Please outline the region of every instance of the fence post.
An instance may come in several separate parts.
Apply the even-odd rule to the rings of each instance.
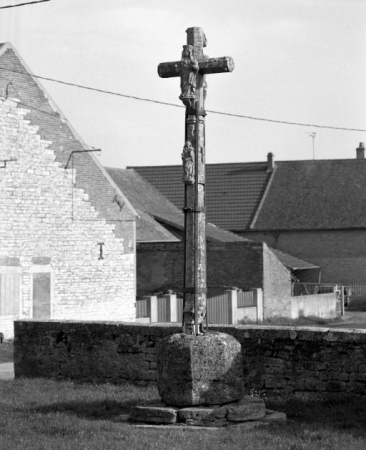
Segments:
[[[341,286],[341,316],[344,316],[345,312],[344,299],[344,286]]]
[[[147,300],[147,307],[148,315],[150,318],[150,322],[158,322],[158,305],[157,296],[144,296],[143,298]]]
[[[263,316],[263,293],[262,289],[258,288],[256,288],[252,289],[254,300],[256,302],[257,318],[257,323],[259,323],[263,322],[264,317]]]
[[[237,291],[236,289],[232,290],[231,289],[229,290],[225,290],[225,291],[228,295],[228,324],[237,324]]]
[[[167,317],[169,322],[178,322],[178,311],[177,298],[176,294],[166,294],[162,296],[165,298],[167,310]]]

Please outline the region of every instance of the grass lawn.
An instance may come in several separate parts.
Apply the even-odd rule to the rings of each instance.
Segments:
[[[13,362],[13,342],[11,341],[4,341],[6,342],[0,343],[0,364],[2,363]]]
[[[81,450],[148,449],[171,450],[177,449],[222,450],[228,449],[263,450],[364,450],[366,446],[366,401],[338,402],[303,402],[292,400],[273,399],[267,402],[269,408],[287,412],[289,419],[287,423],[273,425],[247,431],[237,428],[214,430],[197,430],[141,429],[122,422],[120,416],[127,413],[132,405],[159,399],[155,388],[136,387],[129,384],[120,386],[83,384],[37,379],[21,379],[10,381],[0,381],[0,450],[21,450]]]

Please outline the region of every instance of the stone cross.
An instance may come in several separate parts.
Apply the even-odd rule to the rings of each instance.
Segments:
[[[185,124],[185,141],[182,154],[183,168],[183,181],[185,185],[185,205],[183,210],[185,214],[184,249],[184,269],[183,290],[184,294],[183,327],[183,333],[190,334],[201,334],[203,330],[203,322],[206,315],[206,295],[207,291],[206,276],[206,243],[205,220],[205,104],[207,89],[206,74],[230,72],[234,69],[234,63],[231,57],[209,58],[203,54],[203,49],[207,44],[207,40],[201,28],[197,27],[187,28],[187,45],[183,45],[181,61],[162,63],[158,65],[158,73],[161,78],[180,77],[181,92],[180,99],[186,107]]]

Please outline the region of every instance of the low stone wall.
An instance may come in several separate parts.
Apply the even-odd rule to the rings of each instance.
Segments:
[[[67,379],[73,379],[83,381],[119,383],[127,381],[143,384],[157,381],[155,356],[157,342],[164,337],[181,331],[181,324],[154,324],[110,322],[44,321],[23,320],[14,322],[14,365],[15,377],[39,377]]]
[[[291,297],[291,316],[294,320],[300,317],[308,317],[310,316],[322,318],[333,318],[337,317],[337,295],[335,292],[322,294],[306,295]]]
[[[155,358],[157,342],[164,337],[180,331],[180,327],[175,324],[158,324],[57,321],[29,321],[15,321],[15,377],[50,377],[86,381],[120,383],[127,381],[143,384],[156,381],[156,363]],[[245,384],[249,388],[264,389],[269,392],[308,397],[313,396],[366,396],[366,330],[327,329],[323,328],[252,326],[212,326],[211,330],[224,332],[234,336],[242,345]]]

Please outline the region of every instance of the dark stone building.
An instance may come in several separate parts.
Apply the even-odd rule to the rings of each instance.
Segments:
[[[295,272],[295,275],[303,281],[309,281],[345,284],[366,283],[366,161],[364,157],[364,146],[360,144],[356,159],[335,160],[280,161],[274,162],[271,152],[266,162],[248,163],[208,164],[206,168],[207,190],[207,219],[218,226],[249,239],[266,242],[270,246],[321,267],[321,275],[315,271]],[[179,208],[183,205],[183,193],[180,187],[179,175],[181,170],[179,166],[151,166],[133,168]]]
[[[182,292],[183,278],[183,242],[184,214],[155,188],[133,169],[106,168],[109,174],[124,193],[139,214],[136,226],[137,232],[137,291],[139,295],[165,291],[171,289],[177,292]],[[293,268],[318,272],[319,268],[311,264],[270,248],[263,242],[253,241],[224,230],[210,223],[206,223],[207,252],[207,282],[209,293],[228,287],[237,287],[244,290],[259,288],[263,290],[264,317],[289,314]],[[183,192],[182,168],[175,176]]]

